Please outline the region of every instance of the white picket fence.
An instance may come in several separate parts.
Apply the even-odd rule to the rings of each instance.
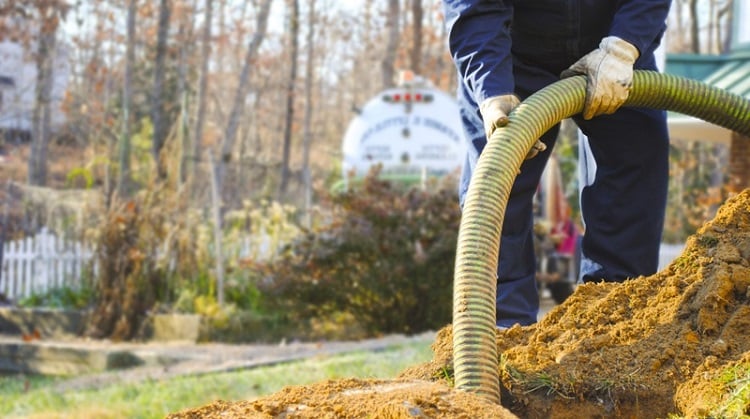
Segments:
[[[89,264],[93,256],[93,252],[81,243],[62,239],[51,233],[45,228],[39,234],[24,239],[3,244],[3,257],[0,275],[0,293],[12,300],[16,300],[36,294],[42,294],[50,289],[66,287],[75,288],[80,286],[82,272]]]
[[[44,228],[38,235],[3,244],[3,256],[0,274],[0,293],[15,301],[22,298],[43,293],[51,289],[65,287],[75,288],[81,285],[81,276],[84,269],[88,267],[93,257],[93,251],[80,243],[59,238]],[[253,237],[248,236],[241,241],[240,247],[226,257],[250,257],[263,260],[273,257],[273,241],[269,235],[260,234]],[[662,244],[660,251],[659,270],[665,267],[682,252],[685,244]]]
[[[38,235],[3,244],[3,256],[0,274],[0,294],[11,300],[17,301],[28,296],[42,294],[51,289],[64,287],[75,288],[81,285],[81,275],[93,258],[93,251],[81,243],[59,238],[44,228]],[[267,234],[257,234],[241,238],[237,246],[225,246],[223,250],[226,258],[250,258],[258,260],[268,260],[274,256],[274,246],[278,247],[280,243],[278,238],[274,238]]]

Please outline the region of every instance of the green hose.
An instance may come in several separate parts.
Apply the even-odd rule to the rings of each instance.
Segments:
[[[496,402],[500,402],[500,388],[496,339],[496,266],[500,249],[501,228],[510,191],[527,153],[538,138],[557,123],[582,111],[585,98],[586,76],[578,76],[558,81],[529,97],[511,113],[507,127],[497,130],[489,140],[480,157],[466,196],[458,239],[454,277],[453,326],[453,356],[456,389],[472,392]],[[633,83],[626,105],[668,110],[696,117],[750,137],[750,102],[742,97],[697,81],[656,72],[639,70],[635,72]]]

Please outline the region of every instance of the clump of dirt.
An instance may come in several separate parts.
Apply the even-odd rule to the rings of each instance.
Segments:
[[[392,418],[423,417],[444,418],[467,417],[511,417],[538,418],[622,417],[659,418],[673,414],[696,417],[709,415],[726,394],[716,383],[721,376],[732,372],[745,381],[750,374],[750,202],[750,189],[727,201],[714,218],[689,239],[683,254],[664,270],[652,276],[633,279],[623,284],[588,284],[579,286],[573,295],[534,326],[512,328],[498,334],[499,368],[503,390],[502,404],[514,414],[475,395],[451,389],[444,373],[452,368],[452,331],[450,325],[439,332],[433,345],[434,357],[431,362],[407,369],[396,380],[384,381],[345,380],[320,383],[312,386],[289,387],[274,395],[254,401],[234,403],[217,402],[197,409],[174,414],[170,417],[375,417]],[[740,414],[749,414],[750,406],[739,406]]]

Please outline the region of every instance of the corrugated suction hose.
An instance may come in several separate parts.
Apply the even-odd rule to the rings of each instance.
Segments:
[[[511,188],[527,153],[538,138],[557,123],[582,111],[585,98],[586,76],[577,76],[556,82],[527,98],[509,117],[510,123],[493,134],[478,161],[465,201],[458,239],[454,280],[453,321],[453,356],[456,389],[472,392],[496,402],[500,402],[500,390],[495,320],[496,268],[500,247],[501,228]],[[636,70],[633,85],[625,105],[669,110],[696,117],[750,137],[750,102],[742,97],[697,81],[651,71]]]

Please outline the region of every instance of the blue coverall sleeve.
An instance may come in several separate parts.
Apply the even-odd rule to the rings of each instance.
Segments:
[[[450,52],[457,69],[460,81],[478,104],[487,98],[503,94],[513,93],[514,87],[510,31],[513,14],[513,7],[508,0],[443,0]]]
[[[665,30],[667,18],[672,1],[668,0],[620,0],[610,31],[610,35],[619,37],[633,44],[641,54],[647,51],[658,40]]]

